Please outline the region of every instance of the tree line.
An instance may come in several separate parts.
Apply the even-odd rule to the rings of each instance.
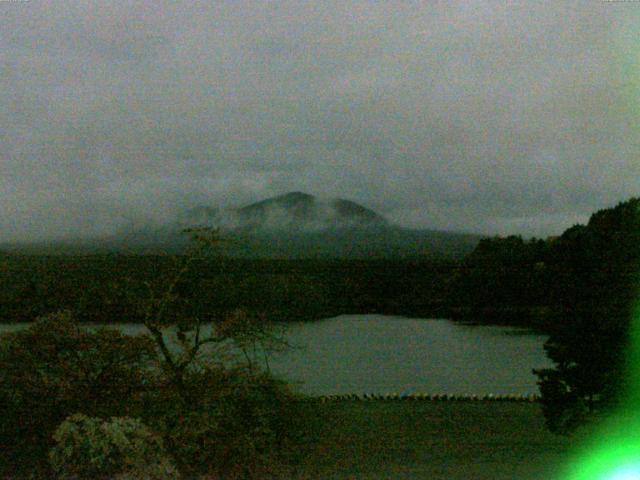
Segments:
[[[518,236],[482,240],[474,251],[458,267],[449,291],[449,304],[458,306],[456,314],[487,322],[498,321],[505,323],[526,325],[550,334],[544,349],[556,367],[537,371],[543,407],[548,426],[554,431],[567,432],[614,407],[626,387],[624,373],[627,344],[638,294],[640,267],[640,199],[632,198],[613,207],[601,210],[593,214],[586,225],[575,225],[556,238],[524,240]]]
[[[178,285],[178,293],[212,316],[240,308],[279,321],[299,321],[321,319],[345,313],[385,313],[423,316],[442,315],[445,284],[443,280],[456,265],[452,261],[416,260],[292,260],[227,258],[216,256],[195,261],[189,273]],[[0,322],[7,323],[29,322],[40,316],[63,309],[73,311],[79,321],[108,324],[119,322],[142,322],[142,314],[136,306],[147,291],[146,283],[154,283],[171,269],[179,255],[134,255],[38,256],[13,254],[0,257]]]

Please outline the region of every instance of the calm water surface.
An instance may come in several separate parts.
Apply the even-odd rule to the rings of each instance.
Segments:
[[[274,358],[271,363],[272,370],[292,381],[298,381],[302,392],[318,394],[341,393],[412,393],[523,393],[537,393],[536,379],[531,369],[552,366],[542,349],[546,336],[526,333],[511,328],[463,325],[446,320],[411,319],[378,315],[345,315],[313,323],[293,324],[288,331],[289,341],[300,348]]]
[[[297,385],[301,392],[312,394],[367,393],[429,393],[494,394],[507,393],[528,394],[537,392],[536,378],[530,370],[552,365],[543,352],[545,336],[523,332],[512,328],[462,325],[448,320],[430,319],[412,319],[379,315],[345,315],[312,323],[292,323],[287,330],[287,338],[295,348],[283,354],[274,354],[269,362],[272,371]],[[131,334],[142,331],[142,325],[123,324],[118,327]],[[0,332],[19,327],[9,325],[0,325]]]

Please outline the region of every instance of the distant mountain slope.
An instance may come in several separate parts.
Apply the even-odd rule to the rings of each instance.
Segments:
[[[211,226],[219,229],[226,240],[223,253],[232,257],[255,258],[335,258],[354,259],[431,257],[436,258],[460,258],[472,251],[481,236],[429,230],[410,230],[392,225],[381,215],[355,202],[341,198],[324,200],[302,192],[291,192],[286,194],[266,199],[238,209],[223,210],[203,204],[187,210],[174,223],[159,227],[128,227],[107,238],[90,241],[66,242],[48,246],[44,245],[32,246],[31,251],[51,251],[56,253],[120,251],[135,253],[173,253],[181,251],[188,245],[188,239],[180,232],[185,228],[196,226]]]
[[[217,220],[221,222],[222,227],[228,227],[233,230],[264,232],[269,231],[316,231],[352,228],[363,228],[387,226],[388,222],[382,216],[371,210],[354,202],[340,198],[336,199],[323,200],[302,192],[291,192],[286,194],[266,199],[233,211],[228,212],[224,215],[218,215]]]

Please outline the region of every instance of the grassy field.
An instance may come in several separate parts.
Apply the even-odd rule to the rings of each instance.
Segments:
[[[553,480],[566,459],[570,442],[567,438],[556,436],[545,430],[539,405],[526,403],[467,401],[432,402],[424,401],[341,401],[308,406],[318,411],[307,431],[307,437],[299,449],[301,465],[289,476],[299,479],[396,479],[501,480]]]

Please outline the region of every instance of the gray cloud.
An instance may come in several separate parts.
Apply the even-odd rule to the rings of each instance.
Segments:
[[[193,2],[32,2],[0,2],[0,239],[105,233],[129,221],[162,222],[195,203],[229,208],[291,190],[351,198],[407,226],[495,233],[553,234],[587,218],[589,213],[640,192],[637,69],[632,56],[639,8],[631,4],[592,1],[565,3],[371,1]]]

